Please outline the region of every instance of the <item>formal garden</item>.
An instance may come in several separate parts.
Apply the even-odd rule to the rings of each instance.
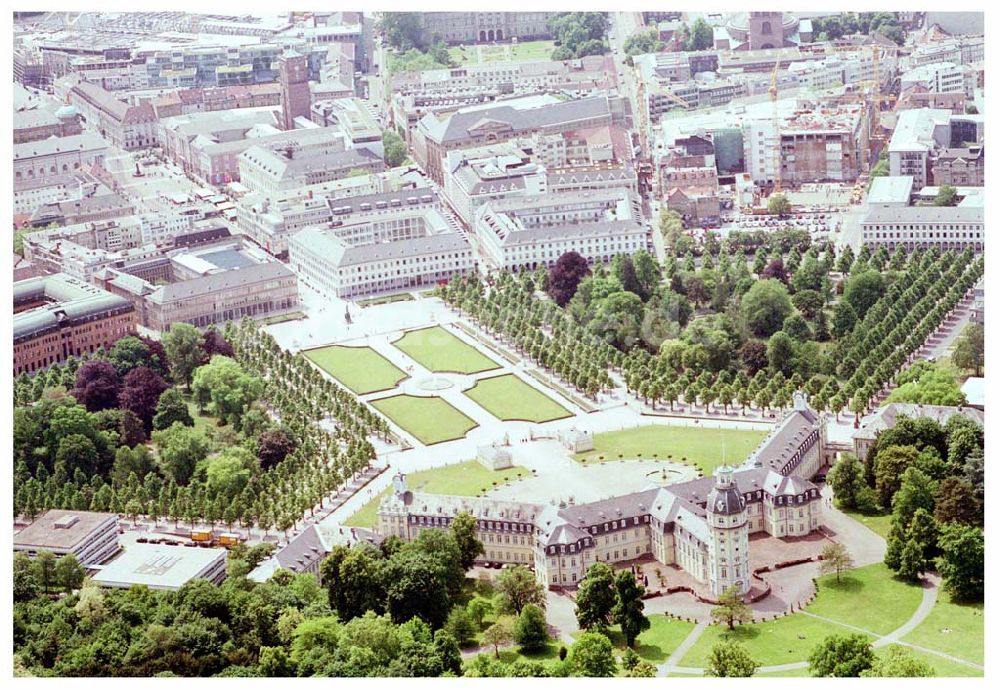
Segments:
[[[435,396],[414,396],[406,394],[401,394],[373,400],[370,404],[426,446],[462,438],[471,430],[477,426],[476,422],[443,399]]]
[[[358,346],[332,345],[305,351],[304,355],[321,369],[354,393],[360,395],[391,389],[407,377],[405,373],[376,351],[369,347]]]
[[[466,374],[473,374],[499,368],[497,363],[473,347],[440,326],[433,326],[408,332],[398,340],[394,341],[393,345],[430,371]]]
[[[548,396],[523,381],[512,373],[499,376],[479,379],[474,386],[464,391],[465,395],[502,421],[526,421],[540,423],[566,418],[572,416],[571,412]]]

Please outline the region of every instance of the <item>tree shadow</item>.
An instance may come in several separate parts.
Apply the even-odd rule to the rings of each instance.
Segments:
[[[854,593],[864,589],[864,583],[860,580],[854,577],[846,575],[841,575],[839,582],[835,577],[831,579],[823,584],[823,589],[829,589],[841,592],[847,592]]]
[[[760,636],[761,632],[760,627],[755,625],[740,625],[732,630],[727,630],[720,636],[727,641],[735,641],[743,643],[748,643]]]

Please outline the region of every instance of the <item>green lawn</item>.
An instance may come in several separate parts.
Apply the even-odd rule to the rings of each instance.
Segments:
[[[554,40],[525,41],[516,45],[504,44],[482,46],[482,63],[502,61],[508,59],[514,62],[520,62],[550,60],[555,48]],[[460,66],[469,64],[473,65],[481,63],[479,57],[480,52],[476,45],[464,45],[448,47],[449,56]],[[510,48],[510,57],[508,58],[506,48]]]
[[[887,634],[904,624],[917,609],[922,599],[922,590],[919,586],[895,579],[891,571],[881,562],[842,573],[839,584],[833,574],[818,578],[818,592],[814,601],[805,608],[808,612],[880,634]]]
[[[503,485],[517,478],[519,474],[527,476],[531,473],[522,467],[514,467],[506,470],[490,471],[474,459],[463,462],[438,468],[415,472],[406,476],[407,485],[410,490],[461,496],[475,496],[481,494],[483,489],[491,489],[496,485]],[[376,525],[378,506],[391,489],[387,488],[347,520],[343,523],[350,526],[372,528]]]
[[[895,580],[884,564],[874,564],[843,573],[839,585],[834,574],[818,578],[818,596],[804,609],[809,613],[880,634],[891,632],[905,623],[917,608],[922,597],[921,587]],[[753,657],[763,666],[769,666],[806,660],[813,647],[831,634],[850,634],[851,630],[821,619],[799,614],[793,614],[773,621],[739,626],[731,633],[723,626],[711,625],[682,660],[681,666],[705,667],[712,646],[720,640],[731,636],[745,644]]]
[[[357,301],[357,304],[361,306],[373,306],[398,302],[403,301],[412,301],[414,298],[412,294],[408,293],[399,293],[397,294],[370,298]]]
[[[789,670],[766,673],[757,672],[754,677],[811,677],[808,667],[803,667]]]
[[[194,421],[194,429],[202,431],[209,437],[214,429],[218,427],[218,419],[208,414],[201,414],[199,413],[197,404],[193,402],[189,394],[185,398],[190,416]]]
[[[541,423],[571,416],[569,411],[549,397],[524,382],[512,373],[479,380],[471,389],[464,391],[466,395],[499,419],[504,421],[519,420]]]
[[[892,519],[892,514],[878,515],[866,515],[859,512],[857,510],[840,508],[841,512],[866,526],[873,531],[885,539],[887,539],[891,527]]]
[[[925,620],[906,636],[902,638],[903,641],[939,651],[980,665],[984,665],[984,621],[982,604],[969,604],[965,605],[953,603],[948,593],[940,588],[934,608]]]
[[[439,326],[435,326],[409,332],[392,344],[430,371],[439,372],[453,372],[463,374],[471,374],[499,368],[498,364],[475,348]]]
[[[678,646],[683,642],[695,627],[694,623],[679,620],[660,615],[650,615],[650,628],[639,636],[637,643],[636,651],[641,658],[655,665],[664,663]]]
[[[375,400],[370,403],[402,428],[426,445],[462,438],[472,429],[478,426],[476,422],[441,398],[437,397],[422,397],[403,394]]]
[[[714,645],[725,639],[734,639],[744,644],[751,655],[762,667],[802,661],[806,660],[813,647],[831,634],[851,632],[846,629],[839,628],[819,619],[794,614],[772,621],[738,626],[730,633],[725,626],[713,625],[708,627],[678,665],[704,668],[708,662],[708,657]]]
[[[595,450],[573,455],[575,459],[590,462],[595,461],[642,458],[647,459],[669,459],[695,464],[707,475],[723,462],[723,440],[725,448],[725,459],[730,463],[740,463],[760,442],[766,435],[765,431],[748,430],[714,429],[680,426],[652,425],[637,428],[594,434]]]
[[[877,650],[877,654],[881,657],[889,647],[901,647],[909,655],[924,661],[934,669],[937,677],[983,677],[983,671],[939,656],[901,645],[889,645],[883,650]]]
[[[406,373],[370,347],[354,347],[335,345],[304,351],[305,356],[330,375],[352,391],[359,395],[393,388],[401,381],[407,377]]]

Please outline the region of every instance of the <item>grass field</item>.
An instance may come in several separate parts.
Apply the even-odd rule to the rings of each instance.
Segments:
[[[849,516],[855,520],[863,524],[870,529],[887,540],[891,526],[892,518],[892,514],[878,515],[866,515],[854,510],[841,508],[840,511]]]
[[[300,320],[306,318],[306,314],[303,312],[294,312],[292,313],[284,314],[265,318],[260,320],[258,323],[265,326],[296,320]]]
[[[573,455],[575,459],[590,462],[595,461],[642,458],[647,459],[669,459],[695,464],[707,475],[723,462],[723,439],[725,447],[725,459],[731,463],[740,462],[755,448],[766,435],[764,431],[747,430],[714,429],[661,425],[653,425],[644,427],[594,434],[595,450]]]
[[[880,634],[891,632],[905,623],[918,607],[922,594],[920,587],[895,580],[884,564],[874,564],[843,573],[839,585],[834,574],[818,578],[818,591],[816,599],[804,609],[809,613]],[[847,634],[853,631],[825,620],[800,614],[793,614],[773,621],[739,626],[731,632],[723,626],[711,625],[685,656],[680,665],[704,667],[712,647],[722,639],[731,638],[743,642],[751,654],[763,667],[806,660],[815,645],[831,634]]]
[[[412,396],[403,394],[372,401],[372,405],[421,442],[426,445],[462,438],[477,425],[473,420],[441,398]]]
[[[500,368],[497,363],[451,333],[438,326],[409,331],[401,338],[392,344],[429,370],[436,372],[453,372],[463,374],[470,374]]]
[[[483,489],[493,489],[494,482],[499,486],[516,479],[519,473],[525,476],[531,473],[521,467],[514,467],[506,470],[490,471],[474,459],[448,466],[415,472],[405,476],[409,490],[460,496],[474,496],[480,494]],[[343,523],[350,526],[372,528],[376,525],[378,506],[391,489],[387,488],[347,520]]]
[[[334,345],[307,351],[303,353],[318,366],[356,394],[364,394],[393,388],[408,375],[370,347],[353,347]]]
[[[194,429],[205,432],[210,437],[212,430],[218,427],[218,419],[208,414],[200,414],[196,403],[192,400],[190,395],[184,396],[187,404],[188,411],[194,422]]]
[[[411,301],[415,298],[409,293],[401,293],[397,294],[371,298],[356,301],[359,306],[373,306],[404,301]]]
[[[515,62],[550,60],[555,47],[554,41],[539,40],[523,42],[516,45],[505,44],[489,45],[482,45],[481,50],[475,45],[452,46],[448,49],[449,55],[459,65],[471,65],[508,60]]]
[[[502,421],[521,420],[539,423],[568,417],[572,414],[564,407],[512,374],[482,379],[464,394]]]
[[[925,662],[933,668],[937,677],[983,677],[984,671],[955,662],[937,655],[928,653],[901,645],[890,645],[883,649],[877,650],[877,654],[881,656],[891,647],[902,647],[907,654]]]
[[[928,617],[907,635],[903,637],[902,641],[937,650],[964,660],[983,665],[984,661],[984,621],[982,604],[971,604],[965,605],[953,603],[949,594],[939,589],[937,602]]]

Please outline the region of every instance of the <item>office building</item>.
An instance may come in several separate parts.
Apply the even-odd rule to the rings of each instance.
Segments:
[[[14,534],[13,552],[22,552],[34,559],[41,551],[48,551],[58,558],[71,554],[85,568],[91,568],[105,562],[119,550],[119,519],[117,514],[82,511],[51,509],[34,519],[30,524]]]

